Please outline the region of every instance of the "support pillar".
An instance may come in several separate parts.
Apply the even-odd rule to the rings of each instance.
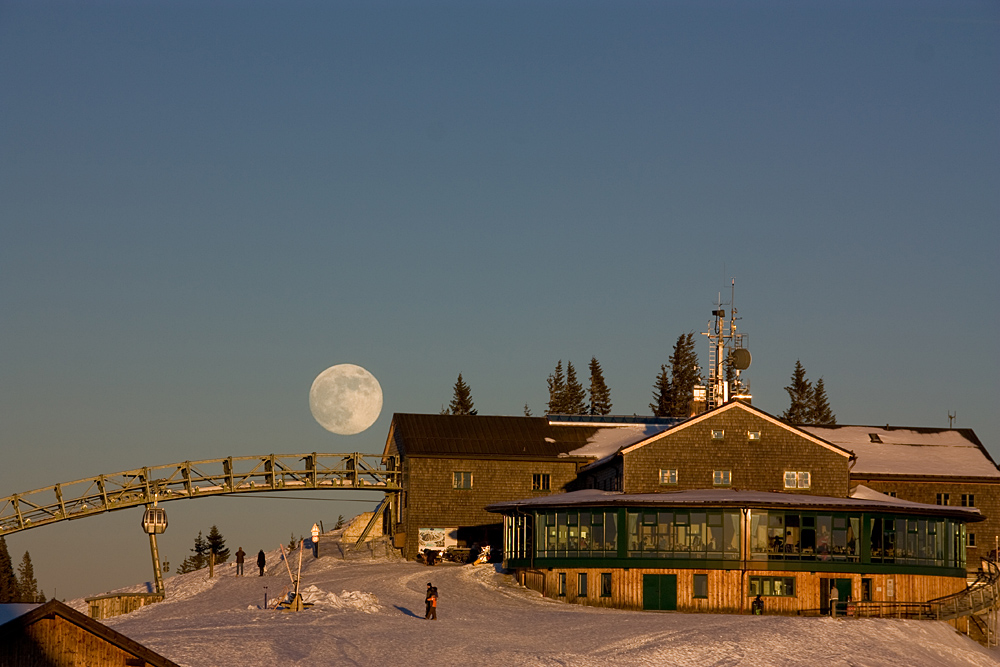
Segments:
[[[158,552],[157,542],[155,533],[150,533],[149,536],[151,553],[153,562],[155,584],[157,593],[163,595],[165,591],[163,582],[160,562]]]

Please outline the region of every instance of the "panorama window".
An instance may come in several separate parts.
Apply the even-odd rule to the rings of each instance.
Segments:
[[[729,486],[731,483],[731,470],[716,470],[713,474],[713,484],[716,486]]]
[[[666,485],[669,484],[677,484],[677,469],[660,469],[660,484]]]
[[[537,531],[538,557],[600,557],[617,555],[617,511],[600,509],[591,510],[552,511],[538,514],[536,520]]]
[[[453,488],[458,489],[472,489],[472,472],[463,472],[457,471],[453,473]]]
[[[751,559],[760,560],[827,561],[856,562],[860,560],[860,547],[858,543],[861,533],[861,516],[836,515],[768,510],[751,512],[750,521]]]
[[[550,491],[550,474],[546,473],[536,473],[532,475],[532,491]]]
[[[964,524],[941,518],[897,517],[889,515],[878,515],[868,518],[871,537],[871,562],[946,567],[965,567],[965,528]]]
[[[739,532],[740,512],[736,509],[697,511],[676,508],[643,510],[631,509],[627,513],[628,545],[629,557],[649,558],[739,560],[740,540]]]

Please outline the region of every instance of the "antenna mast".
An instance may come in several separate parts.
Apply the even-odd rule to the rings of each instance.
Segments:
[[[732,398],[748,401],[752,398],[747,388],[740,379],[740,373],[749,367],[752,358],[746,347],[748,336],[736,330],[737,310],[735,306],[735,278],[731,285],[731,301],[727,304],[721,301],[721,291],[716,307],[712,312],[713,319],[709,323],[705,334],[710,341],[709,360],[709,375],[707,391],[707,408],[712,409],[726,403]],[[730,305],[730,316],[727,328],[725,321],[726,315],[723,305]]]

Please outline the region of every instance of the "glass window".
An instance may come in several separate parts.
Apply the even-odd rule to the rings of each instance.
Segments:
[[[601,573],[601,597],[612,597],[612,573]]]
[[[677,469],[660,469],[660,484],[677,484]]]
[[[767,597],[793,597],[795,594],[795,581],[794,577],[753,577],[749,577],[748,597],[755,597],[759,595]]]
[[[748,440],[755,441],[761,439],[761,431],[747,431]]]
[[[811,483],[810,474],[809,472],[798,472],[797,474],[798,480],[797,484],[798,488],[810,488]]]
[[[546,491],[550,490],[550,474],[546,473],[537,473],[532,475],[532,491]]]
[[[457,471],[453,473],[453,488],[458,489],[468,489],[472,488],[472,472],[459,472]]]
[[[708,595],[707,586],[708,574],[693,574],[693,597],[697,599],[707,599]]]
[[[784,488],[788,489],[803,488],[810,488],[811,481],[809,472],[784,471]]]
[[[962,494],[961,499],[961,505],[964,507],[975,507],[975,498],[974,494]]]
[[[785,471],[784,476],[784,488],[788,489],[795,488],[797,483],[796,473],[793,471]]]
[[[936,505],[948,505],[950,497],[948,493],[936,493]]]
[[[566,573],[561,571],[558,575],[558,585],[557,596],[566,596]]]
[[[967,535],[967,547],[976,547],[976,537],[975,533],[968,532]]]
[[[583,572],[578,573],[578,588],[577,597],[587,597],[588,594],[587,589],[587,573]]]
[[[725,434],[724,430],[718,429],[714,429],[712,432],[712,439],[724,439]]]
[[[714,470],[713,481],[714,485],[719,486],[727,486],[731,484],[731,470]]]

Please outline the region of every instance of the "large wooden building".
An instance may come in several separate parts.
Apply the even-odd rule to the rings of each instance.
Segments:
[[[394,510],[397,544],[410,559],[428,548],[502,542],[504,559],[523,583],[553,597],[581,603],[631,608],[741,611],[758,593],[769,600],[768,609],[785,613],[830,607],[830,600],[923,601],[964,589],[966,570],[969,535],[985,532],[981,508],[992,508],[1000,476],[980,443],[968,454],[976,479],[967,506],[878,493],[872,450],[850,446],[847,430],[827,439],[818,427],[794,427],[748,404],[734,401],[686,420],[550,416],[546,418],[427,415],[395,415],[384,454],[398,458],[405,492]],[[938,482],[947,482],[947,466],[937,465]],[[962,467],[951,481],[956,484],[968,469]]]
[[[179,667],[174,663],[139,643],[54,599],[43,604],[0,604],[0,664],[4,667],[35,667],[53,665],[68,667]]]

